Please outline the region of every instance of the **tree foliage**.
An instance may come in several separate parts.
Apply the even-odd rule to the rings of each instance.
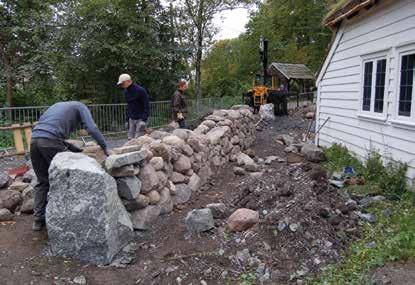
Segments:
[[[8,0],[0,2],[0,7],[2,14],[2,25],[10,26],[8,34],[0,32],[0,43],[2,62],[0,69],[7,71],[6,61],[11,58],[12,87],[14,91],[13,100],[16,105],[31,104],[47,104],[61,100],[82,100],[87,102],[106,103],[119,101],[120,92],[116,89],[115,84],[119,74],[128,73],[148,90],[153,100],[158,100],[170,97],[176,81],[187,73],[186,66],[188,54],[184,52],[177,40],[177,28],[174,23],[173,19],[176,12],[173,7],[163,7],[159,0],[121,1],[99,0],[42,1],[38,0],[28,1]],[[7,72],[1,73],[0,100],[7,92]],[[39,6],[38,14],[34,14],[33,7],[26,7],[23,3],[34,3]],[[3,48],[5,41],[10,46],[14,42],[20,44],[17,51],[11,47]],[[27,14],[38,16],[40,20],[27,22]],[[16,81],[22,76],[25,84],[21,85]],[[43,33],[38,36],[31,31],[41,30]],[[23,72],[21,76],[18,70],[23,68]],[[14,36],[15,41],[9,41]]]
[[[188,0],[172,1],[150,0],[0,0],[0,105],[32,105],[49,104],[61,100],[82,100],[88,103],[109,103],[121,101],[121,93],[114,85],[120,73],[130,73],[133,79],[145,87],[153,100],[169,99],[179,78],[191,79],[190,93],[193,89],[197,96],[214,96],[239,95],[251,85],[253,74],[259,70],[258,42],[261,35],[269,40],[269,60],[306,63],[312,70],[316,71],[323,57],[331,33],[321,26],[321,21],[333,0],[268,0],[264,1],[248,0]],[[212,40],[216,30],[212,20],[216,13],[257,2],[258,8],[251,16],[245,33],[235,39],[220,41],[214,44]]]
[[[305,63],[313,72],[317,71],[323,59],[332,33],[322,26],[321,22],[333,1],[329,0],[317,0],[313,1],[305,0],[268,0],[259,5],[257,12],[252,14],[247,25],[247,31],[236,39],[221,41],[215,44],[203,61],[202,68],[204,75],[203,86],[205,91],[210,95],[218,94],[222,96],[229,95],[239,95],[251,85],[254,74],[261,69],[259,54],[259,40],[262,35],[269,41],[269,61],[296,63]],[[221,61],[225,65],[218,67]]]

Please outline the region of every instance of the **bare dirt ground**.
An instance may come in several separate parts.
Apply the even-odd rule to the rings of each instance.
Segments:
[[[149,231],[136,233],[136,239],[114,266],[100,267],[80,263],[70,259],[52,257],[48,256],[46,232],[36,233],[31,231],[31,216],[20,216],[12,223],[0,224],[0,284],[85,284],[83,278],[90,284],[239,284],[243,281],[252,282],[247,284],[293,284],[319,273],[323,266],[338,260],[342,251],[350,242],[359,237],[360,232],[357,220],[345,206],[346,197],[328,185],[324,178],[325,174],[319,165],[306,163],[288,165],[283,161],[286,156],[284,146],[275,142],[277,134],[290,134],[299,139],[309,123],[299,113],[293,116],[278,119],[257,134],[257,140],[253,148],[257,160],[272,155],[280,157],[266,167],[262,177],[236,176],[231,163],[217,170],[213,180],[191,199],[189,203],[176,208],[172,213],[159,218]],[[190,210],[205,207],[208,203],[225,203],[229,213],[238,208],[243,207],[254,209],[260,213],[261,223],[244,233],[231,233],[226,228],[226,220],[215,220],[215,229],[198,235],[188,235],[183,219]]]
[[[379,268],[375,270],[372,280],[376,284],[402,285],[411,285],[415,283],[415,262],[404,263],[396,262],[395,263],[391,263]]]

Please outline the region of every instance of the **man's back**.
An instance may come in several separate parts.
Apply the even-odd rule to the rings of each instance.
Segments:
[[[43,138],[64,140],[69,138],[72,132],[81,127],[85,127],[89,133],[98,143],[102,147],[106,150],[106,144],[105,140],[93,121],[92,116],[87,106],[80,102],[74,101],[67,102],[60,102],[55,104],[48,108],[46,112],[41,116],[38,123],[33,130],[32,138]]]

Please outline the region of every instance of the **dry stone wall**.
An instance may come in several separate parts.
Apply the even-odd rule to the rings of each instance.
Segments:
[[[146,135],[129,141],[122,147],[114,149],[115,155],[106,159],[106,170],[117,180],[118,192],[123,204],[130,213],[134,229],[145,230],[161,215],[169,213],[173,210],[174,205],[185,203],[206,183],[213,174],[216,168],[230,161],[236,161],[242,150],[250,147],[255,140],[255,118],[248,106],[235,106],[230,110],[218,110],[208,117],[193,131],[189,130],[177,129],[170,133],[158,130]],[[139,151],[145,158],[139,163],[129,163],[127,158],[122,159],[127,163],[115,164],[113,159],[122,156],[136,156]]]
[[[248,106],[236,106],[229,110],[215,111],[193,131],[189,130],[177,129],[170,133],[158,130],[144,136],[129,141],[122,147],[114,149],[114,154],[109,156],[101,166],[94,158],[98,159],[99,154],[92,152],[90,148],[83,154],[75,154],[67,152],[56,155],[49,170],[51,180],[50,199],[47,207],[46,220],[52,251],[57,255],[69,256],[93,263],[102,264],[110,263],[112,259],[131,238],[133,229],[140,230],[147,230],[160,216],[171,212],[174,206],[188,202],[209,179],[218,167],[230,161],[237,161],[241,155],[241,151],[251,146],[255,139],[255,126],[254,117]],[[198,220],[196,213],[188,220]],[[199,227],[209,227],[204,224]]]

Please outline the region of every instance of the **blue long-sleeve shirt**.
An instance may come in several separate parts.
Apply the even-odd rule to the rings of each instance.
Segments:
[[[140,120],[147,121],[149,116],[150,111],[149,98],[147,91],[142,87],[137,84],[133,83],[129,87],[124,90],[124,94],[127,105],[127,119]]]
[[[48,108],[44,114],[40,117],[39,121],[34,128],[32,134],[32,138],[46,138],[62,140],[69,139],[71,133],[80,127],[85,128],[92,137],[105,151],[107,148],[107,144],[103,136],[96,125],[93,119],[90,111],[86,105],[80,102],[74,101],[70,101],[68,102],[60,102],[55,104]]]

